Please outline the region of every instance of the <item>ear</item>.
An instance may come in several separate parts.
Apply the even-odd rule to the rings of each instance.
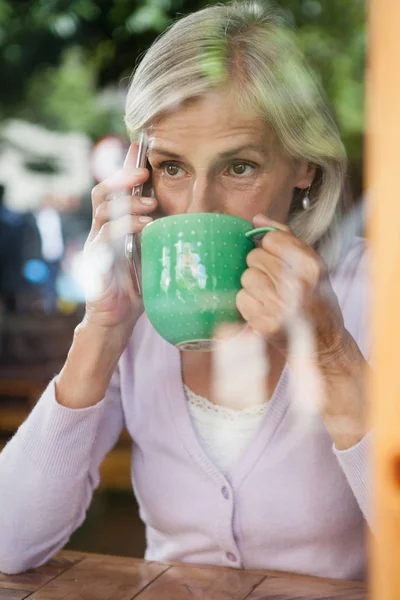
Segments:
[[[295,178],[295,183],[294,187],[302,189],[308,188],[312,183],[315,177],[316,171],[316,167],[304,161],[299,161],[297,165],[296,173]]]

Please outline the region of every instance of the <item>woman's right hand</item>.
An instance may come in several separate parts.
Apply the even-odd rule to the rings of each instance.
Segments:
[[[157,203],[156,198],[135,197],[131,195],[131,190],[136,186],[145,182],[149,176],[149,171],[144,168],[136,168],[137,144],[131,144],[123,168],[94,187],[92,194],[93,217],[91,229],[84,250],[85,273],[88,275],[86,283],[86,320],[102,327],[115,327],[121,325],[127,329],[126,334],[130,334],[137,319],[143,311],[143,305],[141,297],[137,292],[129,263],[124,254],[126,234],[139,233],[152,220],[150,213],[155,210]]]

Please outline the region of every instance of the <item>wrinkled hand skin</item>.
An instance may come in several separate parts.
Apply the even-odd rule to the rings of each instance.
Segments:
[[[247,259],[248,268],[242,275],[242,290],[238,293],[236,302],[238,310],[252,329],[266,337],[269,343],[280,351],[290,363],[290,356],[288,352],[288,340],[291,325],[301,318],[311,325],[314,336],[314,352],[313,359],[322,379],[324,391],[324,400],[319,407],[321,415],[337,449],[348,449],[363,438],[365,426],[365,381],[367,368],[365,360],[355,341],[345,327],[338,301],[329,280],[326,264],[315,251],[293,235],[289,228],[260,215],[253,220],[256,226],[274,226],[279,230],[270,232],[263,237],[258,247],[250,252]]]

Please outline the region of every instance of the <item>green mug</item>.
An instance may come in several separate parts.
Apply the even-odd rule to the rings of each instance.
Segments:
[[[210,350],[215,328],[225,322],[244,322],[236,308],[236,296],[241,287],[241,276],[247,267],[246,256],[256,245],[256,238],[276,228],[272,227],[253,228],[251,223],[243,219],[229,215],[212,213],[191,213],[165,217],[155,220],[143,229],[141,239],[141,255],[142,291],[145,310],[150,321],[158,333],[169,342],[183,350]]]

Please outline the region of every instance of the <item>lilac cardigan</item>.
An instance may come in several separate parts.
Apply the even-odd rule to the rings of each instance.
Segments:
[[[68,409],[57,403],[52,381],[27,419],[0,455],[0,571],[15,573],[42,564],[67,543],[72,532],[83,522],[94,490],[99,482],[99,466],[106,453],[113,447],[125,424],[132,438],[132,480],[147,534],[146,559],[203,563],[251,569],[266,568],[338,578],[364,578],[366,565],[364,535],[365,520],[370,510],[368,474],[368,436],[353,448],[340,452],[335,449],[318,415],[306,429],[298,428],[296,413],[289,409],[289,389],[290,369],[286,366],[264,419],[254,439],[226,478],[221,474],[204,453],[190,420],[182,384],[179,351],[158,336],[144,315],[137,323],[132,339],[122,356],[105,398],[93,408]],[[362,350],[366,353],[365,334],[366,276],[362,241],[357,240],[331,280],[340,301],[346,325]]]

